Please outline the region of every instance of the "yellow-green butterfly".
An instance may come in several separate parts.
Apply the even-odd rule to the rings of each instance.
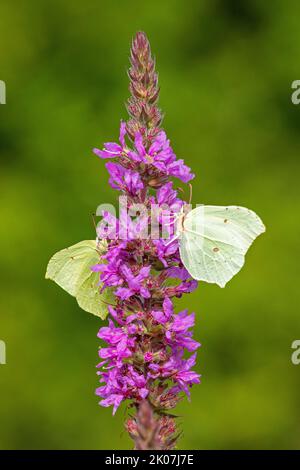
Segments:
[[[107,251],[107,245],[106,241],[85,240],[60,251],[55,254],[50,260],[47,267],[46,275],[46,279],[51,279],[71,295],[75,297],[79,305],[82,309],[103,319],[107,316],[107,304],[112,302],[112,289],[106,289],[100,294],[101,286],[99,283],[99,273],[91,271],[90,267],[100,262],[101,256]]]
[[[245,255],[255,238],[265,231],[265,226],[259,217],[252,211],[246,208],[237,206],[215,206],[203,205],[192,210],[187,214],[182,213],[178,218],[176,238],[179,239],[180,256],[184,266],[194,279],[217,284],[222,288],[242,267],[245,260]]]

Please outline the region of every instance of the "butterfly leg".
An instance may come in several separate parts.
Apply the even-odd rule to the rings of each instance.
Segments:
[[[179,238],[180,234],[177,234],[177,235],[170,239],[165,245],[166,246],[170,245],[170,244]]]

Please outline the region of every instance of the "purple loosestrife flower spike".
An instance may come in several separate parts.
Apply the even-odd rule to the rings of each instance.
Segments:
[[[131,94],[127,104],[127,108],[130,118],[126,126],[129,137],[134,141],[138,133],[142,138],[145,146],[148,150],[154,138],[158,134],[162,120],[162,115],[160,110],[157,105],[159,94],[158,77],[155,68],[155,62],[151,54],[151,50],[149,42],[144,32],[138,32],[133,40],[131,50],[130,58],[131,66],[128,72],[130,83],[129,87]]]
[[[185,310],[175,313],[173,299],[193,291],[197,286],[197,281],[191,279],[180,259],[177,240],[166,245],[164,238],[138,237],[133,235],[148,227],[151,219],[147,216],[136,226],[130,215],[121,213],[119,219],[104,210],[102,220],[110,226],[115,225],[115,234],[110,230],[99,229],[98,236],[106,238],[108,243],[107,251],[100,263],[92,267],[93,271],[98,272],[103,289],[114,288],[115,305],[108,307],[110,317],[108,326],[100,328],[98,337],[107,344],[99,350],[100,362],[97,366],[100,384],[96,392],[100,399],[100,405],[107,407],[112,406],[114,415],[121,403],[126,403],[136,412],[127,421],[125,426],[134,441],[136,449],[171,449],[175,447],[179,434],[175,417],[168,414],[185,395],[189,398],[191,385],[200,383],[200,375],[193,370],[196,360],[196,351],[200,344],[191,337],[196,315]],[[173,229],[172,223],[165,224],[163,216],[165,204],[169,206],[172,213],[177,213],[185,203],[177,195],[170,178],[177,178],[187,183],[194,176],[182,160],[177,158],[164,131],[161,127],[162,115],[157,105],[159,93],[158,79],[148,40],[145,33],[138,32],[132,42],[129,73],[131,95],[126,106],[130,116],[129,121],[121,123],[119,143],[107,142],[102,150],[94,148],[94,153],[102,159],[109,159],[105,166],[108,171],[110,186],[128,198],[128,203],[143,203],[147,210],[154,204],[157,208],[156,221],[160,228],[171,234]],[[125,220],[128,228],[126,238],[120,236]]]

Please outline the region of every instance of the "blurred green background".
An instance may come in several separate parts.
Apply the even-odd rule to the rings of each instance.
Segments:
[[[187,307],[197,312],[196,338],[203,343],[198,356],[198,371],[203,375],[202,384],[193,388],[191,403],[184,401],[177,409],[184,432],[180,444],[181,449],[223,449],[300,448],[300,367],[291,363],[291,342],[300,338],[299,290],[299,192],[300,108],[291,103],[291,82],[300,78],[299,63],[300,31],[299,27],[300,3],[296,0],[265,2],[257,0],[131,1],[122,2],[49,0],[2,0],[0,6],[0,78],[7,84],[7,104],[0,106],[0,147],[2,166],[0,178],[1,256],[0,337],[7,345],[7,365],[0,365],[0,449],[131,449],[131,443],[122,429],[124,405],[113,418],[110,410],[97,406],[95,367],[99,342],[95,337],[102,321],[79,310],[75,300],[53,283],[44,280],[47,261],[54,252],[81,240],[95,237],[90,215],[101,202],[115,203],[116,194],[109,188],[104,164],[92,154],[91,148],[118,137],[119,118],[126,118],[124,102],[128,96],[126,71],[131,38],[137,30],[145,30],[150,39],[160,75],[161,95],[160,104],[165,113],[164,126],[178,156],[183,157],[197,175],[194,185],[194,203],[239,204],[256,210],[267,226],[267,233],[260,237],[248,254],[246,268],[224,289],[202,283],[196,292],[179,301],[178,306]]]

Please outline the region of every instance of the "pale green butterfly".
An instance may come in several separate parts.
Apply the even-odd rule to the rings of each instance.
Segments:
[[[202,205],[187,213],[181,212],[178,218],[175,238],[179,239],[180,256],[184,266],[194,279],[217,284],[222,288],[242,267],[245,260],[245,254],[256,237],[265,231],[265,227],[260,218],[252,211],[246,208],[237,206],[218,206]]]
[[[51,279],[70,294],[75,297],[80,307],[84,310],[98,316],[104,320],[107,315],[107,304],[112,302],[112,289],[106,289],[100,294],[101,286],[99,283],[99,273],[91,271],[90,267],[100,262],[101,257],[107,250],[107,241],[85,240],[60,251],[55,254],[50,260],[47,267],[46,275],[46,279]]]

